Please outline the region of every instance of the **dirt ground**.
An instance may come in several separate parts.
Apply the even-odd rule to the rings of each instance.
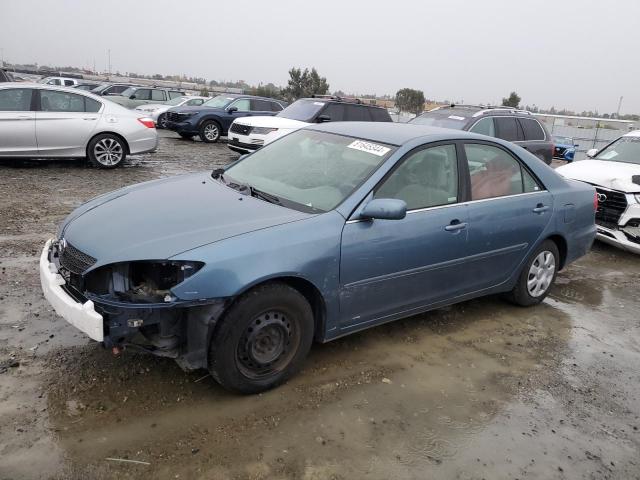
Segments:
[[[107,172],[86,167],[82,162],[0,162],[0,479],[193,479],[501,479],[640,479],[640,257],[597,243],[592,253],[561,273],[551,296],[540,306],[523,310],[495,298],[480,299],[397,322],[314,347],[303,371],[288,384],[265,394],[241,398],[223,391],[204,371],[185,374],[171,361],[128,351],[116,358],[55,315],[41,295],[36,263],[44,241],[55,234],[57,224],[75,207],[93,196],[128,184],[185,172],[212,169],[236,158],[225,146],[190,142],[163,132],[158,153],[131,158],[125,168]]]

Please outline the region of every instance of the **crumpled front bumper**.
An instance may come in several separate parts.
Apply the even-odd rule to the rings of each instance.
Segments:
[[[95,310],[93,302],[89,300],[84,303],[78,302],[64,290],[65,280],[58,272],[56,265],[49,260],[52,243],[51,239],[46,242],[40,257],[39,268],[41,284],[44,296],[58,314],[71,324],[86,334],[92,339],[100,342],[104,341],[104,334],[103,317]]]

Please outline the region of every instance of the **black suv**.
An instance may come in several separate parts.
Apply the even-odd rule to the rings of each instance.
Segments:
[[[532,153],[547,164],[551,164],[554,151],[554,145],[551,136],[546,129],[543,123],[537,120],[530,112],[510,107],[495,107],[464,105],[452,105],[437,108],[422,114],[409,121],[409,123],[463,130],[499,138],[515,143]]]

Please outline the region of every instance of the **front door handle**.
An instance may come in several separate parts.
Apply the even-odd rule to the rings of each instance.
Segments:
[[[452,220],[450,224],[444,227],[444,231],[455,232],[464,229],[468,226],[466,222],[460,222],[460,221],[456,219],[457,220]]]
[[[532,210],[534,213],[541,214],[549,210],[549,206],[547,206],[541,203],[540,203]]]

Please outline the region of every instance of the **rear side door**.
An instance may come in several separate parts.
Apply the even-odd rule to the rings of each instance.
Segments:
[[[553,208],[553,197],[516,156],[501,145],[488,142],[475,141],[464,142],[462,151],[468,167],[468,190],[470,195],[468,203],[469,221],[469,255],[472,260],[468,265],[468,271],[474,292],[480,290],[498,285],[507,280],[536,243],[551,219]]]
[[[28,156],[37,154],[37,146],[35,124],[36,114],[33,107],[32,98],[34,90],[29,88],[6,88],[0,90],[0,156]]]
[[[101,103],[86,96],[62,91],[42,89],[37,91],[39,108],[36,114],[36,136],[39,154],[50,156],[84,156],[86,152],[86,146],[96,127],[100,117]]]
[[[444,143],[439,145],[431,144],[408,153],[397,166],[373,191],[370,198],[392,198],[404,200],[407,205],[407,216],[400,220],[349,220],[343,230],[341,252],[340,283],[340,304],[343,328],[355,328],[387,319],[457,295],[465,290],[467,272],[462,263],[467,251],[468,219],[467,206],[459,201],[463,196],[460,191],[456,145]]]
[[[551,163],[553,155],[553,146],[545,131],[537,119],[533,118],[528,118],[518,117],[517,119],[521,126],[524,134],[524,140],[521,142],[516,142],[521,146],[548,164]]]

